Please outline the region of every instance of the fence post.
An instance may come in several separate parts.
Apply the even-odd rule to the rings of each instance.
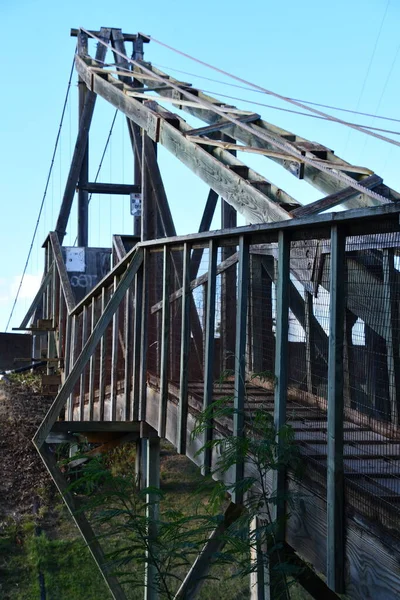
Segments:
[[[345,235],[343,229],[336,225],[332,225],[331,232],[330,283],[330,312],[329,335],[328,376],[328,426],[327,469],[327,583],[332,590],[338,593],[344,593],[344,493],[343,448],[344,437],[343,430],[344,406],[343,381],[343,358],[346,280],[345,269]]]
[[[277,457],[278,461],[281,451],[282,438],[280,431],[286,422],[287,387],[288,383],[288,346],[289,312],[290,262],[290,238],[287,230],[280,230],[278,240],[278,256],[276,286],[276,336],[275,359],[275,382],[274,405],[274,421],[277,444]],[[286,470],[282,466],[274,471],[273,492],[276,498],[273,510],[273,517],[278,526],[278,538],[283,541],[285,534],[285,518],[286,504],[285,500]]]
[[[235,353],[234,400],[233,435],[234,439],[243,437],[244,433],[244,406],[246,390],[246,356],[245,352],[246,348],[247,318],[248,294],[249,268],[249,244],[247,239],[242,235],[239,239],[239,251],[238,272],[237,295],[236,330]],[[236,484],[232,496],[232,501],[237,504],[243,503],[243,489],[237,486],[238,482],[242,481],[244,476],[244,457],[239,455],[234,467],[235,471],[234,482]]]

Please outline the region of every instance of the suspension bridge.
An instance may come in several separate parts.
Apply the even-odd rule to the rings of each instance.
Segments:
[[[104,569],[104,554],[84,513],[76,512],[75,501],[49,444],[71,440],[71,433],[105,443],[137,440],[137,473],[149,486],[158,486],[160,439],[166,439],[208,473],[216,462],[214,451],[198,452],[204,441],[191,436],[197,415],[223,394],[232,396],[237,418],[224,422],[217,419],[206,433],[207,441],[226,433],[239,437],[246,435],[251,410],[260,405],[274,416],[276,431],[290,423],[306,467],[300,482],[285,469],[266,477],[269,490],[294,493],[289,509],[283,493],[275,508],[277,518],[289,513],[281,541],[308,572],[304,585],[312,597],[387,600],[398,598],[400,586],[400,412],[399,301],[400,195],[371,170],[343,161],[330,149],[263,120],[259,113],[238,109],[158,69],[144,59],[144,44],[161,43],[144,34],[125,34],[119,29],[103,28],[99,31],[71,30],[77,41],[75,65],[79,80],[79,129],[55,228],[46,238],[44,273],[40,288],[18,330],[32,333],[33,357],[48,361],[43,385],[58,392],[33,441],[78,525],[115,598],[126,598],[118,580]],[[135,166],[132,184],[90,181],[88,139],[97,96],[125,115]],[[178,237],[156,155],[160,144],[210,188],[200,223],[189,234]],[[132,235],[113,235],[111,248],[89,248],[89,194],[131,195],[133,220]],[[320,191],[324,197],[305,206],[240,160],[239,156],[259,154]],[[185,580],[181,597],[189,597],[207,570],[211,555],[207,545]],[[296,100],[283,98],[295,106],[396,145],[384,132],[333,117]],[[78,246],[63,245],[76,191],[78,198]],[[249,595],[255,599],[273,598],[267,582],[255,577]],[[249,464],[240,460],[231,475],[234,484],[248,475]],[[219,202],[221,213],[221,230],[209,230]],[[244,499],[236,490],[231,501],[240,506]],[[248,225],[237,228],[237,214],[243,215]],[[150,585],[146,597],[157,597]],[[263,93],[282,97],[256,85]],[[95,57],[88,50],[96,42]],[[154,577],[149,565],[147,577]]]

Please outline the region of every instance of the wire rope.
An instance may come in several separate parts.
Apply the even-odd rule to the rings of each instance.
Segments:
[[[16,306],[23,283],[25,277],[29,262],[42,214],[52,173],[56,155],[59,144],[65,114],[70,90],[75,60],[74,58],[70,73],[60,121],[53,151],[50,165],[47,177],[44,191],[39,210],[38,216],[36,221],[32,238],[21,278],[7,323],[5,331],[7,332],[9,326]]]

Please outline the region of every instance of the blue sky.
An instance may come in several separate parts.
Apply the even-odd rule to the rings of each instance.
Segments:
[[[148,3],[90,1],[0,0],[0,8],[5,64],[2,75],[2,93],[0,97],[1,131],[0,160],[2,176],[0,180],[1,215],[0,330],[4,330],[27,255],[48,172],[75,47],[75,40],[69,36],[69,28],[83,26],[94,30],[102,26],[120,27],[130,33],[142,31],[248,80],[288,96],[399,118],[398,101],[400,89],[400,47],[399,42],[400,4],[394,0],[344,1],[329,3],[311,0],[300,3],[294,0],[279,3],[266,0],[179,3],[155,1]],[[261,113],[263,118],[334,149],[342,158],[375,170],[389,186],[399,189],[399,148],[372,139],[337,125],[226,99],[230,103]],[[24,287],[10,327],[18,325],[28,307],[43,268],[42,244],[49,230],[54,228],[77,128],[77,88],[74,74],[60,145]],[[197,230],[207,192],[207,188],[161,149],[160,160],[166,187],[179,234]],[[114,200],[94,196],[91,205],[91,245],[109,245],[112,233],[131,232],[127,197]],[[131,182],[132,166],[128,137],[122,116],[118,115],[100,181]],[[250,163],[265,176],[303,202],[319,198],[323,194],[296,180],[262,157],[253,158]],[[146,58],[155,64],[221,80],[219,75],[151,43],[145,46]],[[95,174],[113,116],[113,109],[98,101],[92,128],[91,147],[91,179]],[[203,89],[282,107],[268,97],[186,75],[178,75]],[[400,124],[353,116],[355,121],[400,131]],[[65,243],[73,245],[77,224],[72,220]]]

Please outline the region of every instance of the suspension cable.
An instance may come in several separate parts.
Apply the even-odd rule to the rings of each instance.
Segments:
[[[288,97],[291,100],[302,103],[329,109],[358,115],[400,123],[400,119],[398,119],[381,115],[377,115],[356,110],[346,109],[346,108],[323,104],[310,101],[307,100]],[[231,83],[197,74],[152,62],[152,65],[162,69],[170,70],[179,73],[202,79],[223,85],[257,93],[261,93],[265,94],[265,92],[246,86]],[[107,66],[115,66],[113,65],[104,65]],[[248,99],[247,102],[251,102]]]
[[[54,148],[48,173],[44,191],[31,242],[23,271],[10,314],[5,331],[7,331],[15,309],[19,296],[26,273],[33,247],[40,221],[48,189],[58,147],[66,109],[71,86],[71,83],[74,69],[75,57],[72,64],[68,82],[66,94],[64,102],[60,121],[56,138]]]
[[[391,139],[374,132],[366,130],[360,126],[351,124],[338,118],[313,108],[290,98],[241,78],[192,56],[173,47],[149,35],[140,33],[141,36],[150,40],[174,52],[206,67],[216,71],[224,75],[269,95],[309,111],[356,130],[400,147],[400,142]]]

